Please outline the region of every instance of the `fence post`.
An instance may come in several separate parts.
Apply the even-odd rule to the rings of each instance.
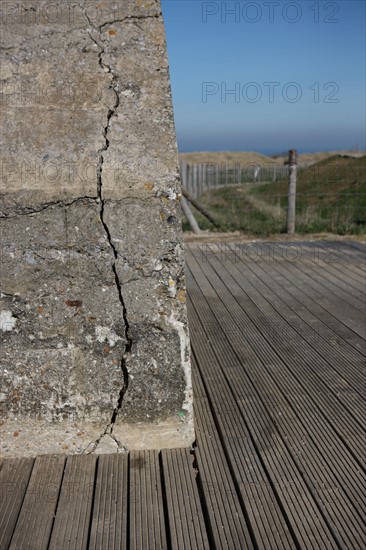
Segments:
[[[192,188],[191,181],[191,166],[188,162],[187,164],[187,177],[186,188],[191,192]]]
[[[210,194],[212,185],[211,178],[212,180],[212,176],[211,171],[212,165],[209,163],[205,163],[203,164],[204,176],[204,180],[206,183],[206,188],[209,194]]]
[[[197,199],[200,195],[199,183],[198,176],[198,164],[194,164],[193,167],[193,173],[194,187],[195,197],[193,198]]]
[[[200,197],[205,191],[205,184],[203,178],[203,165],[201,162],[199,165],[199,175],[200,193]]]
[[[186,161],[181,161],[180,164],[180,171],[181,183],[182,187],[188,188],[187,174],[188,170],[188,166]]]
[[[185,215],[189,223],[192,230],[195,234],[200,234],[201,232],[198,224],[191,210],[185,197],[183,195],[181,199],[181,204],[183,212]]]
[[[208,185],[208,190],[209,194],[211,194],[211,190],[213,186],[212,183],[213,176],[212,169],[212,165],[210,164],[206,164],[205,167],[206,180]]]
[[[197,188],[197,198],[199,198],[201,194],[201,189],[200,172],[200,166],[198,163],[196,166],[196,172],[197,184],[196,182]]]
[[[295,230],[296,206],[296,193],[297,171],[297,151],[293,149],[289,151],[289,158],[288,162],[289,168],[288,193],[288,200],[287,223],[287,234],[294,234]]]
[[[193,194],[194,196],[196,192],[195,183],[195,164],[191,164],[190,166],[191,172],[191,187]]]

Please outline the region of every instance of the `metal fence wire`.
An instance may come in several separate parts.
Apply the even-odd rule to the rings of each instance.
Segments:
[[[182,185],[194,198],[199,200],[214,216],[222,230],[236,230],[261,235],[286,232],[286,219],[288,203],[288,189],[289,169],[287,165],[275,163],[262,165],[251,163],[246,165],[192,164],[181,162],[180,167]],[[328,232],[340,234],[360,234],[366,232],[366,156],[349,157],[340,155],[318,163],[298,164],[297,171],[296,213],[296,231],[305,233]],[[202,229],[212,229],[209,222],[197,213],[197,221]]]

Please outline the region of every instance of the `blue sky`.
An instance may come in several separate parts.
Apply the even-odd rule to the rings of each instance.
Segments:
[[[176,129],[179,151],[256,151],[271,154],[295,148],[302,152],[358,148],[365,149],[365,0],[313,1],[240,1],[162,0],[167,39]]]

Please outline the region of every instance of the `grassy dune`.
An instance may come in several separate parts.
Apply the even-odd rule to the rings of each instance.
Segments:
[[[190,163],[210,163],[219,165],[224,164],[233,166],[237,163],[243,165],[251,163],[266,164],[271,164],[275,163],[281,165],[288,160],[288,155],[267,156],[254,152],[194,152],[190,153],[182,153],[179,155],[180,159]],[[318,162],[328,159],[337,155],[344,155],[365,154],[365,152],[360,153],[359,151],[336,151],[332,152],[321,152],[298,154],[298,160],[299,164],[306,164]]]
[[[302,233],[331,232],[341,234],[361,234],[366,232],[366,156],[359,158],[347,158],[333,155],[309,167],[298,170],[297,189],[297,216],[296,231]],[[286,228],[287,194],[287,177],[283,177],[274,183],[241,184],[234,187],[223,187],[205,194],[200,199],[220,223],[222,230],[231,231],[237,230],[256,235],[268,235],[284,232]],[[202,229],[213,228],[201,215],[196,215]]]

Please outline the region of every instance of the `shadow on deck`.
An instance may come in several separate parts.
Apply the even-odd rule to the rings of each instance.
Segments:
[[[366,282],[365,247],[358,243],[262,243],[234,245],[187,245],[187,270],[188,304],[193,356],[193,377],[197,440],[193,449],[134,452],[116,455],[52,456],[1,461],[0,548],[25,549],[161,549],[245,548],[282,549],[364,548],[365,533],[365,286]]]

